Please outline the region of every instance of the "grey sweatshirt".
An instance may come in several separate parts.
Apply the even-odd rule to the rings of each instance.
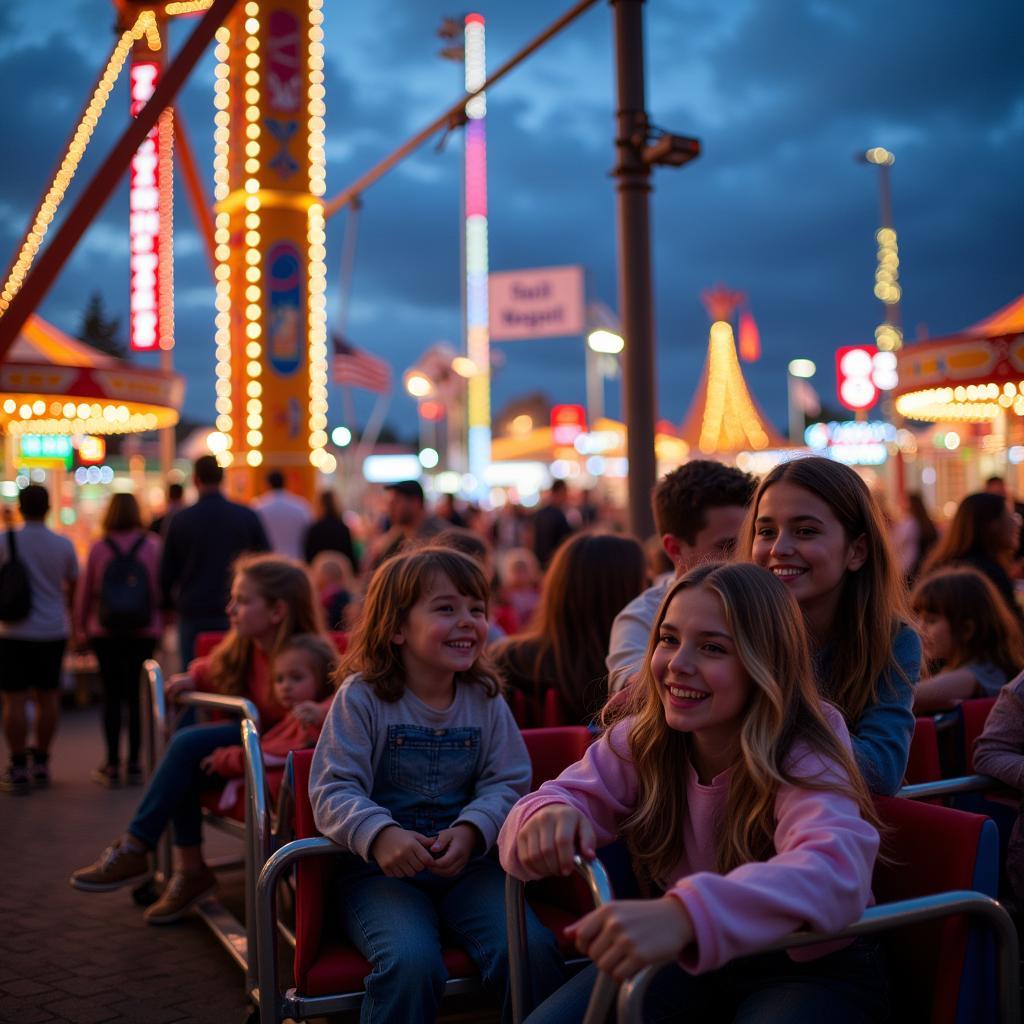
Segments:
[[[358,674],[346,680],[335,697],[315,749],[310,778],[310,796],[317,828],[339,845],[369,861],[369,851],[376,836],[389,825],[398,824],[390,810],[374,799],[397,785],[391,769],[394,758],[385,756],[396,743],[396,731],[406,727],[426,728],[443,737],[445,730],[471,729],[477,753],[466,780],[452,780],[452,789],[465,785],[469,800],[445,827],[468,822],[483,836],[485,849],[491,848],[512,805],[529,790],[531,766],[527,750],[505,699],[488,697],[481,685],[457,683],[453,702],[446,710],[433,709],[408,691],[396,702],[381,701]]]

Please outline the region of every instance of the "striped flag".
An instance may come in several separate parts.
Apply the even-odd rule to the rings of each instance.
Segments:
[[[335,384],[354,387],[377,393],[388,393],[392,386],[392,373],[390,365],[385,361],[357,348],[345,339],[337,335],[333,336],[333,380]]]

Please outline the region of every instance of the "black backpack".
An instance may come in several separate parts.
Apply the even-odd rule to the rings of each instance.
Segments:
[[[149,575],[145,565],[135,556],[147,538],[143,533],[128,551],[122,552],[110,537],[105,540],[113,552],[113,557],[104,570],[100,585],[98,610],[100,625],[106,630],[113,632],[138,630],[149,625],[152,617],[152,602]]]
[[[28,574],[24,564],[17,556],[14,532],[9,530],[7,534],[9,551],[9,558],[0,568],[0,621],[11,623],[19,622],[27,617],[31,609],[31,590]]]

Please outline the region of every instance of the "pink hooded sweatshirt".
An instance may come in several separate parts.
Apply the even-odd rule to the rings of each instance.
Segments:
[[[856,803],[841,793],[783,786],[775,801],[774,855],[768,861],[747,863],[723,875],[714,870],[716,819],[723,812],[729,784],[728,770],[702,786],[692,765],[687,767],[687,813],[682,838],[682,857],[665,882],[666,893],[682,902],[694,924],[695,940],[681,955],[680,964],[694,975],[717,969],[735,958],[751,954],[803,927],[830,933],[856,921],[871,902],[871,875],[879,844],[878,831],[861,817]],[[618,836],[619,824],[636,806],[638,785],[628,748],[629,719],[620,723],[591,746],[583,759],[521,800],[512,809],[498,837],[501,863],[508,873],[525,881],[535,877],[523,867],[516,853],[516,838],[525,823],[545,805],[564,802],[581,812],[594,826],[598,848],[611,842]],[[796,743],[787,761],[790,772],[798,777],[843,780],[840,767]],[[807,960],[832,952],[846,943],[829,943],[789,951],[793,960]],[[845,747],[850,748],[849,734],[839,711],[824,704],[827,720]]]

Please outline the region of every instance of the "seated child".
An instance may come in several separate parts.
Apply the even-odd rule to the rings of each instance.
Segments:
[[[502,602],[510,606],[515,616],[517,625],[515,629],[506,631],[511,634],[528,627],[540,601],[541,589],[541,570],[535,555],[528,548],[513,548],[503,553],[499,568],[499,595]]]
[[[948,568],[933,572],[918,583],[911,596],[912,608],[917,617],[926,662],[932,673],[919,681],[914,698],[914,712],[920,714],[950,709],[964,699],[996,695],[1008,680],[1024,667],[1024,644],[1019,625],[1008,611],[1000,595],[988,578],[971,568]]]
[[[441,943],[460,945],[478,966],[485,988],[504,1001],[508,1020],[508,959],[504,902],[505,874],[489,854],[512,803],[528,790],[532,764],[486,655],[488,584],[476,561],[457,551],[428,546],[392,557],[378,568],[370,583],[362,615],[335,678],[342,681],[316,748],[310,775],[310,797],[318,829],[348,851],[339,880],[337,911],[352,943],[372,965],[361,1010],[361,1024],[426,1023],[435,1020],[447,976]],[[550,992],[562,982],[561,965],[553,936],[528,914],[531,969],[536,992]]]
[[[322,551],[313,559],[310,569],[315,589],[323,611],[326,628],[331,631],[345,632],[349,629],[353,602],[357,589],[355,576],[351,562],[344,554],[336,551]]]
[[[338,662],[338,652],[331,642],[316,634],[296,634],[284,642],[273,661],[274,696],[287,713],[284,718],[259,739],[265,766],[270,768],[284,765],[289,751],[315,746],[333,695],[332,677]],[[218,804],[220,810],[226,811],[234,807],[242,791],[241,781],[245,770],[243,749],[239,744],[217,748],[202,760],[201,767],[207,773],[229,780]],[[272,772],[268,777],[272,796],[276,798],[281,776]]]
[[[645,1020],[685,1020],[797,1024],[880,1021],[886,1009],[885,973],[875,939],[830,943],[786,953],[757,952],[800,928],[834,932],[857,920],[871,900],[871,876],[880,841],[867,789],[855,762],[843,716],[817,696],[801,612],[788,587],[772,573],[751,564],[702,565],[670,585],[657,615],[639,679],[606,706],[606,730],[581,761],[515,804],[498,838],[502,865],[521,880],[570,873],[574,852],[592,859],[598,847],[623,837],[640,878],[658,891],[659,898],[610,901],[567,929],[580,951],[594,962],[530,1014],[528,1024],[568,1024],[582,1020],[597,969],[623,982],[647,965],[673,959],[679,966],[660,972],[645,1005]]]

